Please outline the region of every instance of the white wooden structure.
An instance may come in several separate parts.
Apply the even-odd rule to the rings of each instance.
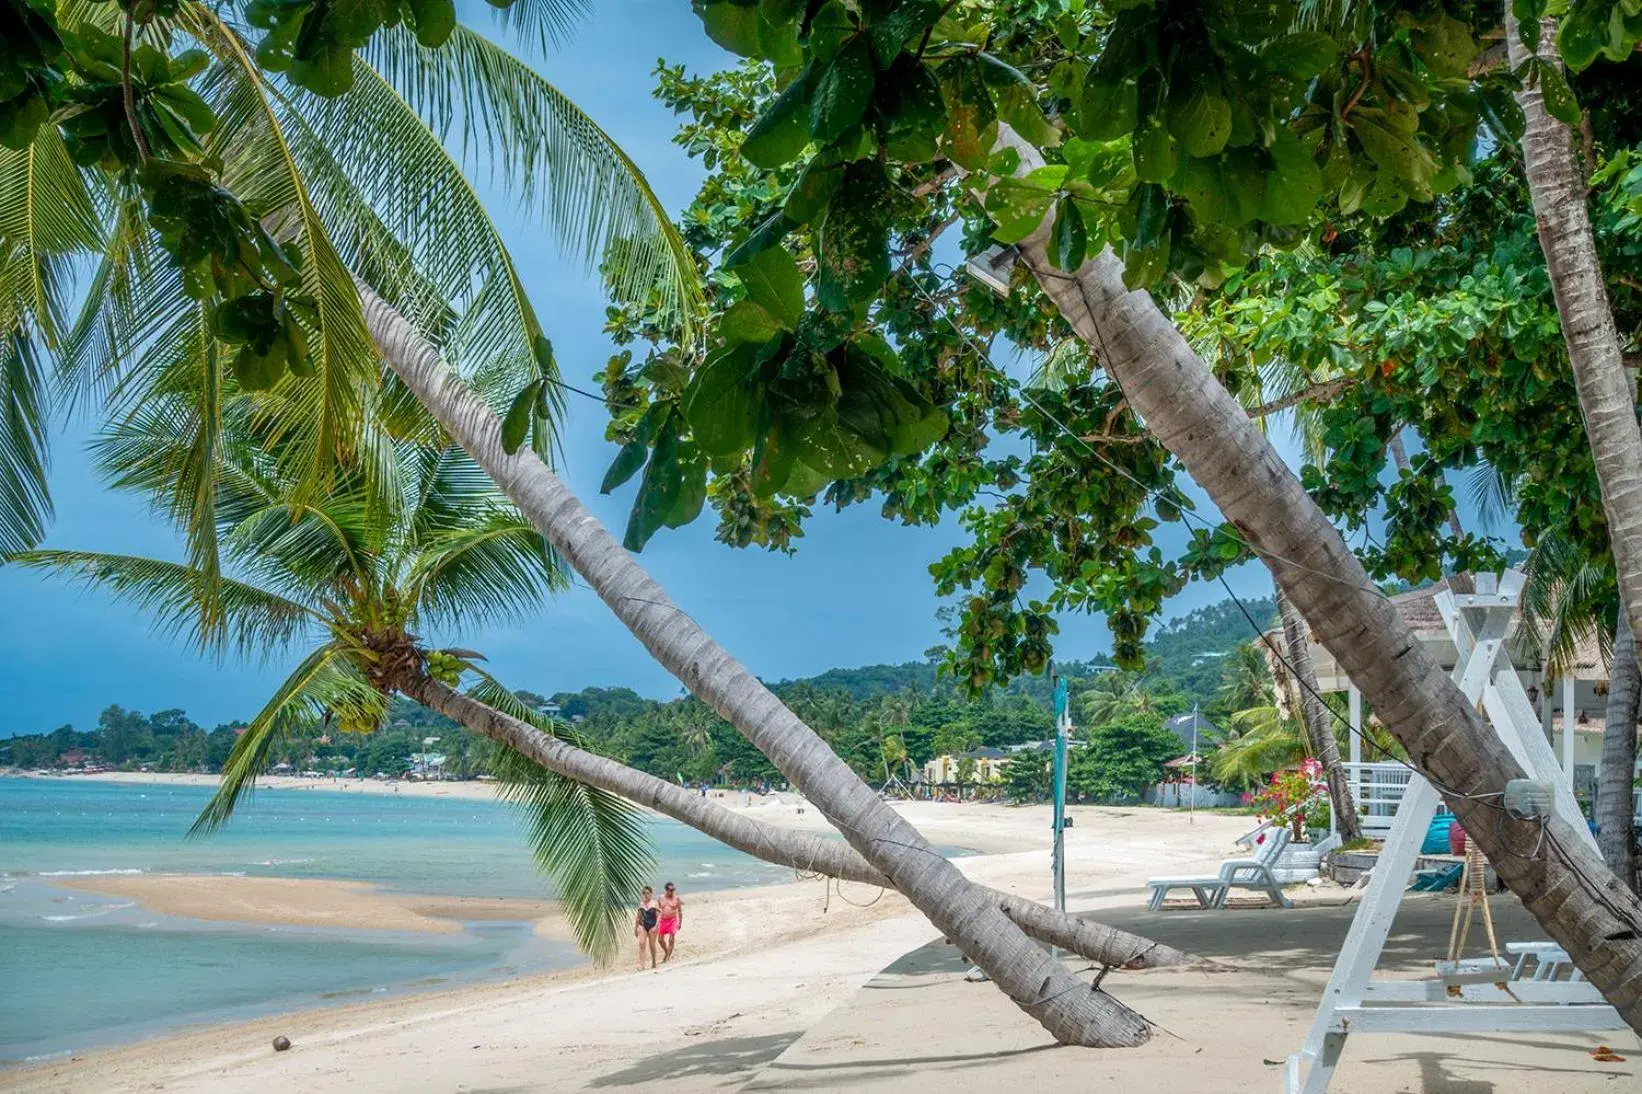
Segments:
[[[1591,795],[1599,775],[1610,666],[1594,635],[1587,635],[1577,643],[1566,672],[1560,679],[1549,674],[1542,651],[1530,644],[1520,626],[1513,625],[1507,633],[1507,648],[1525,695],[1537,710],[1537,721],[1559,758],[1559,764],[1579,794]],[[1447,582],[1394,595],[1391,602],[1428,652],[1447,668],[1457,667],[1462,657],[1443,617],[1441,602],[1450,591]],[[1368,803],[1362,820],[1369,834],[1380,837],[1388,830],[1407,770],[1396,764],[1361,765],[1361,742],[1354,734],[1349,757],[1355,798]],[[1309,645],[1320,691],[1349,693],[1352,727],[1360,729],[1364,720],[1361,697],[1329,651],[1314,642]],[[1640,788],[1635,801],[1637,821],[1642,824],[1642,792]],[[1285,692],[1278,690],[1279,706],[1285,702]],[[1281,631],[1272,634],[1280,645]],[[1507,582],[1521,577],[1506,574]],[[1641,760],[1634,773],[1642,774]]]
[[[1626,1029],[1618,1014],[1588,982],[1509,981],[1509,968],[1479,984],[1474,974],[1419,980],[1376,980],[1373,976],[1425,834],[1441,799],[1436,787],[1412,772],[1396,804],[1394,819],[1366,893],[1356,913],[1303,1046],[1286,1061],[1286,1094],[1320,1094],[1327,1089],[1349,1033],[1396,1032],[1448,1033]],[[1479,575],[1475,594],[1438,593],[1438,604],[1459,654],[1453,677],[1468,701],[1482,708],[1498,735],[1531,777],[1555,784],[1555,810],[1594,844],[1565,777],[1504,648],[1522,585],[1522,575],[1508,572],[1502,579]]]

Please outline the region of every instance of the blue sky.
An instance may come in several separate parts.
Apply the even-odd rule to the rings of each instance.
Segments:
[[[940,638],[928,565],[964,538],[954,519],[935,529],[910,529],[884,521],[871,503],[837,515],[822,508],[809,523],[796,558],[727,548],[713,540],[710,514],[684,530],[661,532],[646,549],[641,560],[680,603],[752,670],[770,680],[806,675],[832,667],[916,659]],[[205,726],[252,715],[294,658],[263,665],[213,662],[152,633],[139,612],[95,592],[0,568],[0,735],[45,731],[67,722],[87,729],[110,702],[148,712],[179,706]],[[675,211],[688,202],[703,174],[670,140],[678,119],[650,97],[657,58],[707,72],[733,60],[706,39],[686,4],[673,0],[601,0],[569,48],[536,59],[539,68],[620,142]],[[656,698],[677,695],[680,685],[652,660],[591,592],[578,588],[515,625],[464,633],[461,643],[485,652],[501,679],[542,692],[624,684]],[[602,333],[604,299],[596,283],[540,229],[513,216],[506,196],[489,192],[486,199],[502,226],[570,383],[584,384],[613,350]],[[102,490],[82,451],[92,423],[65,422],[54,444],[53,486],[58,515],[47,546],[181,557],[175,535],[134,500]],[[603,498],[596,491],[614,449],[603,440],[604,412],[594,403],[570,395],[562,470],[571,485],[619,536],[633,487]],[[1094,619],[1063,619],[1059,654],[1080,658],[1107,648],[1106,630]],[[1260,597],[1270,589],[1264,570],[1247,565],[1233,577],[1239,593]],[[1217,586],[1190,588],[1170,606],[1172,615],[1223,598]],[[478,9],[465,15],[487,31],[493,26]]]

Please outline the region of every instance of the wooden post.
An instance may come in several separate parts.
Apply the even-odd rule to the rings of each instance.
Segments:
[[[1562,679],[1562,717],[1563,723],[1562,758],[1561,765],[1570,787],[1573,783],[1574,769],[1574,744],[1577,720],[1575,680],[1571,670]]]

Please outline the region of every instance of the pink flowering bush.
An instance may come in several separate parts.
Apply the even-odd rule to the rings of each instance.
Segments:
[[[1324,827],[1330,822],[1326,794],[1321,792],[1325,786],[1321,764],[1313,758],[1307,758],[1299,768],[1273,773],[1267,785],[1252,795],[1249,801],[1256,809],[1258,818],[1288,824],[1296,841],[1305,841],[1307,827]]]

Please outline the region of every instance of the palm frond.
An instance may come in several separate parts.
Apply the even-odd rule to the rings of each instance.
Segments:
[[[130,194],[109,202],[111,227],[96,270],[87,284],[80,313],[57,355],[59,381],[70,404],[82,399],[93,406],[121,398],[127,384],[144,375],[143,358],[148,351],[192,304],[184,292],[180,270],[159,252],[143,214],[141,196]]]
[[[499,794],[526,812],[532,850],[539,867],[553,878],[557,893],[581,949],[605,961],[613,954],[633,900],[655,867],[644,814],[635,806],[614,794],[562,777],[512,750],[497,748],[489,767],[499,781]],[[490,675],[479,672],[479,680],[468,693],[480,702],[556,736],[565,730],[526,705]]]
[[[504,362],[512,375],[509,397],[538,373],[536,346],[545,335],[506,245],[462,170],[427,124],[375,67],[356,57],[354,87],[345,94],[328,100],[294,87],[286,89],[295,144],[310,179],[324,196],[327,222],[338,237],[352,242],[388,299],[409,303],[408,317],[467,372],[479,362]]]
[[[1,335],[0,350],[0,553],[25,550],[36,545],[43,537],[53,512],[48,480],[48,450],[47,417],[43,404],[44,380],[32,342],[20,329]]]
[[[279,440],[299,497],[323,490],[351,449],[362,417],[367,392],[379,383],[380,365],[364,323],[358,292],[351,275],[338,256],[312,200],[264,78],[243,38],[198,0],[183,7],[179,21],[219,60],[226,80],[237,78],[252,107],[241,125],[224,120],[212,133],[212,150],[227,152],[223,181],[251,208],[272,222],[277,233],[295,241],[303,255],[302,292],[313,301],[314,326],[308,347],[316,375],[307,379],[290,375],[252,401],[261,426]]]
[[[601,263],[614,295],[625,301],[644,301],[657,292],[664,307],[676,308],[688,337],[705,309],[698,276],[691,253],[639,168],[601,128],[569,98],[505,49],[460,25],[448,41],[438,50],[421,49],[407,30],[398,26],[375,36],[364,51],[369,60],[443,138],[457,132],[466,156],[489,167],[492,181],[515,196],[526,211],[541,216],[567,250],[589,264]]]
[[[507,7],[493,9],[494,17],[518,34],[543,49],[560,48],[568,44],[575,26],[585,18],[592,8],[589,0],[516,0]]]
[[[142,557],[90,551],[34,550],[4,556],[14,564],[95,586],[140,608],[157,631],[170,636],[185,636],[190,645],[217,655],[230,648],[242,656],[269,655],[301,636],[308,627],[323,622],[309,607],[247,582],[219,578],[212,593],[219,599],[220,624],[207,627],[202,621],[202,576],[187,565]]]
[[[539,604],[545,594],[569,588],[568,567],[547,540],[516,512],[498,509],[465,526],[432,531],[420,542],[409,584],[415,592],[418,617],[425,622],[444,623],[488,622],[519,613]]]
[[[0,147],[0,334],[21,329],[55,347],[61,331],[70,263],[79,256],[95,253],[103,247],[104,234],[96,203],[78,167],[72,162],[55,126],[42,126],[34,141],[21,151]]]
[[[1491,464],[1480,463],[1468,471],[1466,482],[1466,491],[1485,527],[1494,528],[1507,526],[1512,520],[1515,502],[1515,485]]]
[[[218,788],[188,831],[190,837],[213,833],[228,821],[241,798],[253,788],[256,778],[265,770],[272,748],[295,728],[319,720],[328,711],[348,708],[385,709],[385,697],[370,686],[344,651],[330,643],[310,653],[288,677],[236,741],[223,770]]]
[[[56,128],[45,125],[30,146],[20,150],[0,148],[0,551],[23,550],[39,543],[53,513],[48,481],[48,392],[38,355],[41,348],[60,344],[70,267],[77,256],[94,252],[102,246],[102,226],[84,178],[69,157]]]
[[[1282,769],[1304,758],[1305,749],[1297,727],[1281,715],[1275,706],[1250,708],[1233,714],[1230,719],[1231,726],[1238,736],[1224,743],[1214,756],[1213,773],[1217,782],[1248,787],[1253,786],[1272,772]]]

